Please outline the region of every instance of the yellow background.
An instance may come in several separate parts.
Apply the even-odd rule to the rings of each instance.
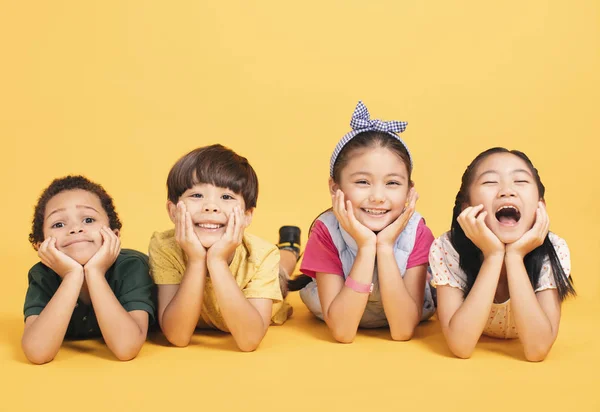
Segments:
[[[235,410],[381,409],[386,410],[562,410],[577,405],[577,410],[600,410],[598,390],[600,269],[598,140],[600,129],[600,4],[597,0],[501,2],[339,1],[165,2],[105,1],[0,2],[0,133],[2,151],[0,165],[1,215],[4,220],[0,248],[3,271],[0,295],[0,410],[174,410],[185,409]],[[248,157],[260,178],[259,205],[250,231],[275,242],[279,225],[294,224],[306,229],[317,214],[329,205],[327,186],[329,156],[338,139],[349,130],[350,113],[361,98],[375,117],[409,121],[404,137],[415,159],[415,179],[420,196],[418,208],[437,237],[449,227],[453,202],[463,170],[478,152],[495,145],[523,150],[532,158],[546,186],[551,229],[568,241],[579,298],[566,303],[560,335],[548,359],[540,364],[525,363],[518,343],[483,339],[471,361],[454,360],[445,346],[436,321],[423,325],[411,343],[390,342],[385,331],[364,331],[352,345],[333,344],[324,325],[312,319],[294,295],[295,317],[283,327],[272,329],[256,354],[236,353],[230,336],[197,336],[187,349],[168,348],[159,335],[146,345],[136,361],[119,364],[99,342],[68,343],[51,364],[38,368],[27,363],[19,348],[27,270],[38,260],[27,241],[34,203],[51,179],[71,173],[83,174],[104,185],[114,199],[123,222],[123,246],[145,251],[152,231],[170,228],[165,208],[167,172],[179,157],[195,147],[219,142]]]

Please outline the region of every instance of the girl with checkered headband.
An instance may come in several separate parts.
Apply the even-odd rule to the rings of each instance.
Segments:
[[[455,201],[450,231],[434,241],[429,258],[433,285],[437,288],[438,304],[438,316],[449,348],[458,357],[469,358],[482,334],[498,338],[519,338],[523,346],[525,358],[530,361],[541,361],[547,356],[557,336],[560,319],[560,304],[565,297],[575,294],[571,279],[569,250],[565,241],[549,231],[549,221],[544,200],[545,188],[535,167],[527,156],[519,151],[496,147],[480,153],[471,163],[463,174],[461,186]]]
[[[340,342],[348,343],[353,341],[359,327],[371,328],[389,326],[393,340],[410,340],[419,321],[430,317],[435,311],[434,301],[429,286],[426,282],[428,252],[434,236],[414,208],[418,197],[411,179],[413,160],[407,146],[398,135],[406,129],[406,122],[372,120],[364,104],[359,101],[351,120],[352,130],[339,141],[331,157],[329,185],[333,207],[320,215],[312,225],[301,268],[304,275],[290,282],[290,290],[299,290],[303,301],[315,316],[325,321],[335,339]]]

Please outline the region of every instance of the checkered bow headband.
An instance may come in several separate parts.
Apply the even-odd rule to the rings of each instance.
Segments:
[[[371,119],[367,108],[362,101],[359,101],[355,109],[350,122],[352,130],[341,139],[336,146],[330,160],[330,176],[333,177],[333,170],[336,159],[343,148],[352,138],[361,133],[371,131],[376,131],[386,133],[392,136],[401,142],[406,149],[412,166],[412,157],[408,148],[404,141],[395,133],[401,133],[405,131],[408,122],[400,121],[384,121],[377,119]]]

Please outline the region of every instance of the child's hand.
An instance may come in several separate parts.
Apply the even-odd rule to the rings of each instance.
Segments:
[[[393,247],[395,241],[404,229],[415,211],[416,202],[419,198],[418,194],[414,188],[411,188],[408,195],[407,201],[407,205],[398,218],[384,229],[377,234],[377,247]]]
[[[194,230],[191,215],[187,210],[185,205],[182,201],[177,204],[177,210],[175,226],[175,239],[186,255],[189,262],[196,261],[204,261],[206,257],[206,250]]]
[[[38,247],[38,255],[42,263],[50,268],[62,278],[63,278],[70,273],[78,273],[83,274],[83,266],[73,259],[57,249],[56,246],[56,238],[49,237]]]
[[[522,237],[513,243],[506,246],[506,253],[523,258],[530,252],[541,245],[542,245],[549,231],[549,218],[545,206],[543,202],[539,202],[536,212],[536,219],[532,228],[525,233],[524,233]]]
[[[458,216],[457,221],[469,239],[482,251],[484,258],[493,255],[500,255],[504,256],[505,250],[505,246],[487,226],[484,220],[487,215],[486,211],[481,212],[484,206],[482,205],[472,207],[468,207]]]
[[[332,203],[334,215],[344,230],[349,233],[356,242],[359,248],[369,245],[376,246],[377,240],[375,233],[358,221],[354,215],[352,205],[350,201],[345,201],[344,193],[339,188],[332,197]]]
[[[121,250],[120,239],[110,228],[103,226],[100,231],[103,241],[102,245],[84,266],[85,273],[98,273],[104,275],[109,268],[110,268],[117,258]]]
[[[218,260],[227,261],[237,248],[242,242],[244,231],[247,226],[247,221],[240,207],[236,206],[231,213],[227,223],[226,231],[219,241],[215,242],[208,250],[207,255],[207,260]]]

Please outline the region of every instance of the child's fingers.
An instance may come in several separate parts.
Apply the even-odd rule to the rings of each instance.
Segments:
[[[235,221],[233,237],[233,238],[237,245],[237,243],[241,242],[241,239],[243,231],[244,225],[243,226],[244,221],[243,216],[241,212],[241,208],[236,206],[235,211],[236,221]]]
[[[194,227],[191,216],[191,213],[186,211],[184,216],[183,223],[182,233],[184,234],[184,239],[186,239],[186,241],[191,241],[195,236]]]
[[[226,230],[224,236],[227,239],[232,239],[234,229],[235,221],[235,211],[232,211],[229,216],[228,222],[227,223]]]
[[[481,204],[472,208],[470,212],[467,217],[473,221],[474,223],[474,221],[478,215],[483,209],[483,205]]]
[[[348,221],[353,225],[358,223],[358,222],[354,214],[353,208],[350,200],[348,200],[347,202],[346,200],[346,205],[345,209]]]

